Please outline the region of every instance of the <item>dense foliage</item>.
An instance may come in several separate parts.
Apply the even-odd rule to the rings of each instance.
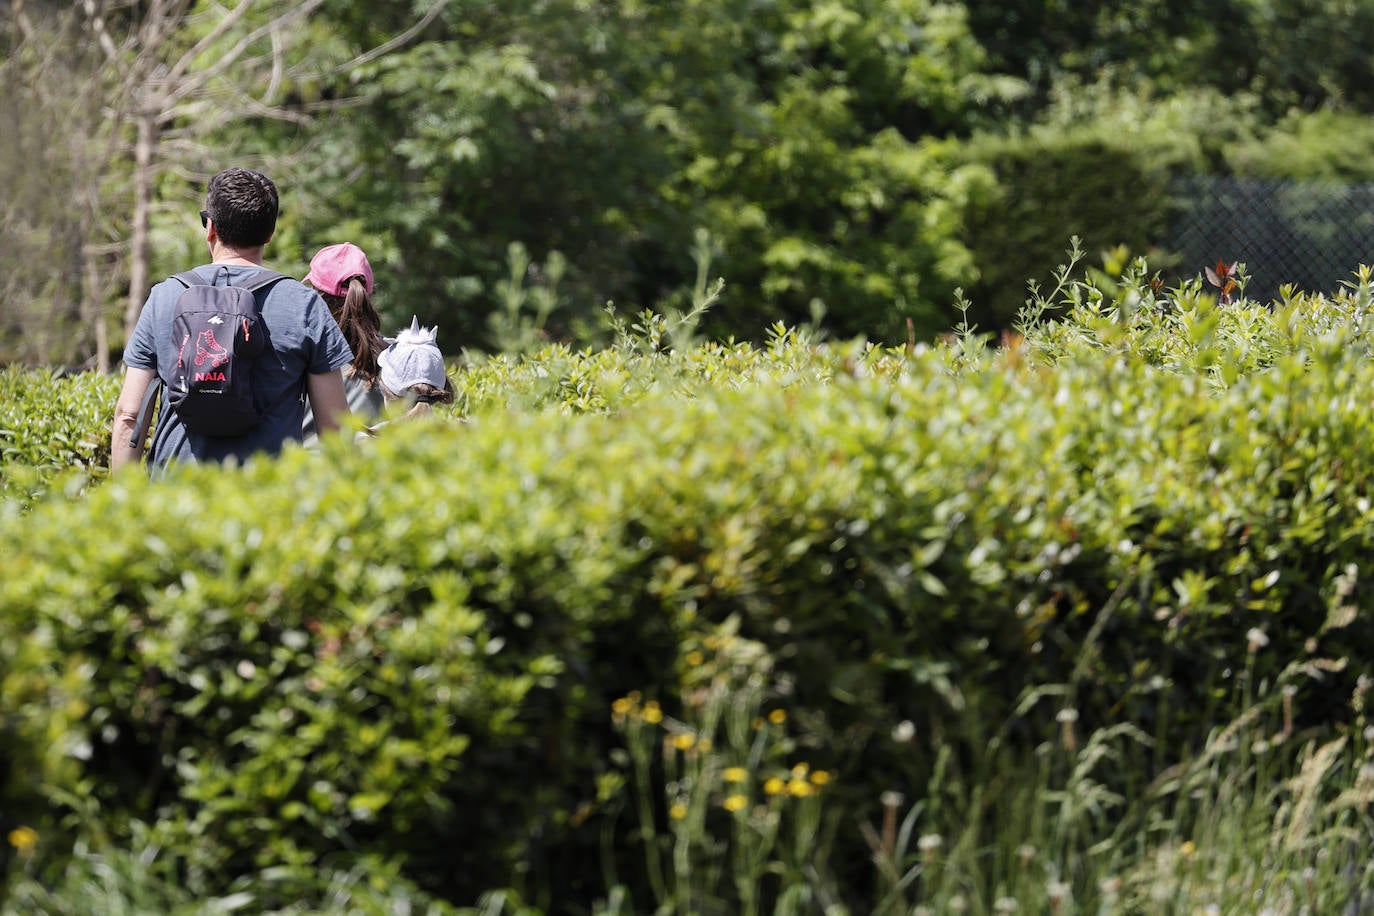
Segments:
[[[8,515],[28,508],[32,500],[55,490],[66,490],[73,495],[93,480],[104,476],[109,462],[109,420],[119,383],[112,377],[89,372],[68,375],[57,371],[24,370],[12,367],[0,370],[0,507]]]
[[[862,913],[903,892],[876,872],[863,824],[880,824],[906,798],[908,830],[970,818],[991,830],[1006,805],[1036,805],[995,774],[998,766],[1051,766],[1044,747],[1089,748],[1064,763],[1093,806],[1055,823],[1055,872],[1084,906],[1100,896],[1092,849],[1111,848],[1121,870],[1147,854],[1162,817],[1216,753],[1218,728],[1258,726],[1266,742],[1331,741],[1328,758],[1361,732],[1372,606],[1359,579],[1374,538],[1364,446],[1371,434],[1367,315],[1374,286],[1362,272],[1340,296],[1223,304],[1200,284],[1156,288],[1142,262],[1110,275],[1065,268],[999,350],[967,334],[935,347],[824,343],[778,326],[769,343],[665,347],[666,322],[646,314],[610,348],[479,360],[459,371],[453,413],[231,470],[192,466],[162,482],[122,474],[73,499],[42,499],[0,524],[0,715],[6,764],[0,810],[31,899],[86,853],[145,849],[187,893],[265,909],[331,899],[361,868],[422,898],[473,906],[490,890],[535,912],[643,912],[672,897],[679,912],[740,911],[749,892],[766,911],[809,893]],[[754,802],[783,811],[788,843],[758,882],[712,881],[729,824],[746,829]],[[949,771],[965,774],[971,794],[936,791]],[[895,868],[917,867],[930,846],[892,854]],[[695,822],[705,843],[658,844]],[[963,888],[990,910],[997,882]]]
[[[1068,75],[1091,81],[1105,74],[1124,85],[1158,86],[1166,95],[1186,89],[1212,88],[1227,94],[1250,94],[1267,112],[1280,116],[1294,109],[1313,111],[1338,102],[1367,112],[1372,104],[1369,60],[1347,45],[1341,35],[1369,35],[1374,28],[1374,11],[1345,0],[1298,0],[1284,4],[1245,0],[1150,0],[1101,6],[1062,0],[1014,0],[1003,2],[968,4],[971,26],[998,66],[1030,80],[1045,97],[1057,78]]]

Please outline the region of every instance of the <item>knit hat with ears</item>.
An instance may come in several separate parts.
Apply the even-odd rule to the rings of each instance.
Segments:
[[[361,276],[368,295],[372,293],[374,282],[373,273],[365,253],[354,244],[347,242],[323,247],[310,261],[310,270],[305,279],[317,292],[342,297],[347,294],[348,281],[355,276]]]
[[[448,384],[443,354],[437,345],[437,328],[422,328],[418,323],[418,316],[413,316],[412,325],[398,334],[396,338],[388,340],[389,347],[379,355],[378,361],[381,381],[384,387],[394,395],[400,396],[409,388],[418,384],[428,384],[441,390]]]

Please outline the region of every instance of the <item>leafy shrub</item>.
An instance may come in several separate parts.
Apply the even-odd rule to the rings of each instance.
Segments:
[[[940,348],[817,347],[788,332],[763,349],[706,346],[689,352],[548,353],[476,366],[459,385],[468,422],[395,424],[362,447],[341,440],[235,470],[192,466],[158,483],[123,474],[73,502],[46,501],[0,528],[8,573],[0,587],[0,703],[7,740],[60,804],[119,838],[145,822],[197,894],[229,893],[236,878],[274,867],[295,875],[377,857],[426,890],[460,903],[503,885],[542,907],[597,895],[601,836],[622,830],[598,781],[615,776],[612,701],[637,690],[677,716],[691,672],[684,649],[729,620],[771,657],[770,687],[810,765],[837,774],[828,796],[857,822],[878,814],[883,790],[924,785],[942,754],[967,761],[989,743],[1039,731],[1070,707],[1085,731],[1126,717],[1178,757],[1232,711],[1234,673],[1297,686],[1302,723],[1338,717],[1371,635],[1357,570],[1371,543],[1367,472],[1352,458],[1371,434],[1360,396],[1374,380],[1356,341],[1359,293],[1328,303],[1326,324],[1304,325],[1311,302],[1208,319],[1205,293],[1147,305],[1144,286],[1101,278],[1063,283],[1072,318],[1017,348],[994,353],[968,338]],[[859,900],[870,855],[853,832],[836,837],[836,880]],[[10,785],[5,808],[41,812],[32,782]],[[1214,368],[1225,356],[1263,349],[1233,378]],[[929,743],[896,746],[885,736],[906,721]],[[1193,357],[1176,356],[1168,340],[1193,340]],[[1250,632],[1262,632],[1270,651],[1252,655]],[[1219,334],[1245,315],[1252,333]],[[1027,703],[1029,685],[1055,686]],[[1136,761],[1103,778],[1127,779]]]
[[[29,520],[36,548],[12,584],[50,582],[49,598],[7,617],[27,635],[6,645],[3,693],[50,783],[76,790],[82,773],[99,776],[84,791],[116,835],[138,819],[154,824],[152,841],[182,856],[189,888],[210,894],[224,879],[267,866],[304,870],[332,851],[371,850],[412,861],[431,883],[455,892],[502,874],[556,789],[563,715],[582,719],[580,689],[551,690],[565,678],[627,689],[624,678],[643,679],[673,644],[653,619],[634,628],[643,669],[595,657],[598,634],[618,631],[637,597],[615,577],[642,574],[634,554],[598,556],[598,546],[625,542],[611,513],[602,538],[577,515],[560,512],[558,492],[529,499],[523,480],[506,480],[475,503],[443,493],[469,491],[479,463],[452,475],[448,456],[398,461],[424,439],[450,450],[470,432],[397,428],[370,448],[317,456],[301,452],[230,475],[213,468],[189,468],[165,488],[128,474],[64,509],[130,512],[117,531],[68,550],[71,519]],[[492,783],[479,775],[521,771],[529,778]],[[393,464],[400,475],[379,487],[373,471]],[[528,589],[511,578],[515,570],[531,577]],[[87,574],[101,568],[99,586]]]
[[[90,372],[69,376],[57,371],[40,371],[9,367],[0,369],[0,501],[7,512],[22,511],[53,488],[76,493],[102,474],[109,461],[109,429],[119,382],[112,377]]]

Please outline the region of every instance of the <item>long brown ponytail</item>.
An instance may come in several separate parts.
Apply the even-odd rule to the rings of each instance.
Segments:
[[[376,385],[379,372],[378,357],[387,347],[381,331],[381,321],[361,276],[354,276],[348,280],[347,293],[342,297],[326,294],[322,294],[354,355],[351,371],[352,376],[361,377],[369,387]]]

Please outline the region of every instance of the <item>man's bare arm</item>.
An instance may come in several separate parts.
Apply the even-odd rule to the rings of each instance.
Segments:
[[[156,380],[155,370],[132,368],[127,368],[122,389],[117,401],[111,431],[110,467],[113,472],[129,464],[139,464],[144,453],[147,428],[138,429],[139,414],[145,396]]]
[[[316,428],[320,433],[336,431],[340,428],[343,416],[350,412],[341,369],[329,373],[312,374],[308,377],[307,388]]]

